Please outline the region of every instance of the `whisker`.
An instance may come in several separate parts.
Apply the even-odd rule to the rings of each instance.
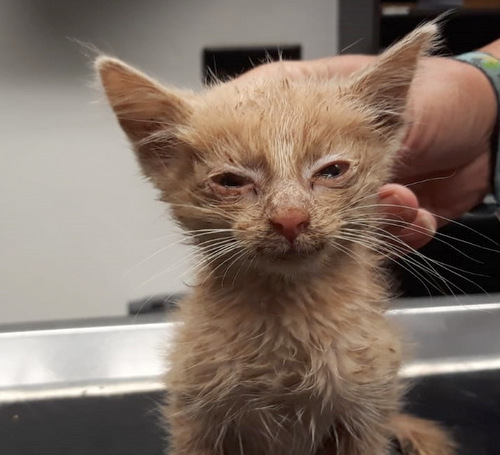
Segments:
[[[219,269],[225,264],[229,261],[230,261],[235,257],[240,254],[241,254],[241,249],[237,246],[233,248],[236,250],[236,253],[235,253],[228,258],[227,258],[210,272],[205,279],[202,284],[204,284],[211,276],[215,274],[218,269]],[[228,250],[231,251],[233,250]]]
[[[406,255],[403,253],[408,252],[421,258],[432,262],[444,268],[446,267],[476,276],[485,276],[485,275],[469,271],[426,256],[417,250],[408,246],[408,245],[397,236],[388,232],[381,228],[375,228],[379,237],[385,238],[393,242],[397,242],[399,245],[403,254],[401,255],[401,259],[404,259]],[[482,263],[482,262],[464,254],[464,256],[473,261],[478,263]],[[445,245],[451,247],[453,246],[443,241]],[[459,250],[457,250],[458,253],[463,253]]]
[[[166,268],[150,277],[150,278],[142,282],[138,287],[139,288],[147,284],[168,272],[169,271],[183,262],[198,256],[201,253],[195,248],[185,256],[184,256],[178,261]],[[210,244],[203,246],[198,246],[197,248],[202,250],[206,254],[212,254],[215,250],[233,242],[233,239],[229,238],[224,238],[219,243],[213,242]]]
[[[444,234],[443,236],[438,235],[434,236],[435,241],[446,246],[460,255],[474,262],[481,264],[484,262],[467,254],[456,246],[445,240],[445,239],[456,240],[455,237]],[[409,231],[427,234],[430,233],[427,229],[409,225],[406,223],[397,222],[397,223],[390,222],[385,224],[386,226],[403,227],[407,228]],[[357,224],[366,226],[372,228],[382,235],[384,233],[389,234],[386,230],[380,227],[372,226],[371,219],[357,220]],[[463,243],[482,249],[493,252],[500,253],[500,251],[472,243],[473,242],[464,241]],[[403,239],[399,236],[395,236],[394,234],[390,234],[393,241],[398,241]],[[411,249],[416,254],[416,249],[412,248]],[[428,257],[420,254],[419,252],[419,256]],[[411,248],[406,244],[407,249]],[[446,263],[441,263],[443,267]],[[462,270],[460,271],[467,272],[466,270]],[[448,265],[452,267],[454,266]]]
[[[489,237],[474,229],[467,225],[456,220],[451,219],[443,216],[432,213],[433,216],[444,221],[448,223],[457,225],[469,231],[474,233],[479,236],[491,243],[500,248],[500,245]],[[350,210],[358,210],[362,208],[392,207],[399,208],[403,208],[411,210],[419,210],[414,207],[401,205],[391,204],[386,204],[379,203],[377,204],[367,205],[359,207],[352,207],[345,211],[346,214]]]
[[[450,175],[433,177],[420,180],[408,183],[403,185],[403,186],[408,187],[412,187],[417,185],[435,181],[447,180],[453,178],[456,174],[456,172],[452,172]]]
[[[240,255],[235,257],[227,266],[224,274],[221,281],[222,287],[224,284],[224,282],[227,275],[231,267],[239,261],[244,257],[250,253],[246,249],[242,249]],[[238,270],[240,270],[242,266],[240,262],[240,266]],[[233,277],[233,283],[236,278],[236,277],[237,276]]]
[[[430,279],[423,275],[418,270],[412,269],[405,265],[398,263],[393,253],[389,254],[385,253],[378,248],[379,245],[370,246],[365,243],[363,238],[359,239],[357,238],[353,239],[347,237],[339,236],[339,238],[352,242],[357,243],[366,248],[375,252],[390,261],[401,266],[405,270],[416,278],[425,287],[429,294],[431,294],[430,290],[427,286],[427,284],[436,289],[436,285]],[[420,264],[415,264],[415,267],[421,269],[424,267]],[[432,276],[429,270],[424,270]]]
[[[181,244],[184,242],[188,242],[189,239],[184,237],[161,248],[157,250],[153,253],[123,273],[127,275],[141,266],[153,258],[157,256],[166,250],[176,245]],[[214,234],[222,232],[225,233],[233,230],[208,230],[207,228],[206,232],[191,231],[189,234],[191,238],[196,238]],[[204,244],[211,242],[213,243],[213,240],[205,240],[207,241],[197,243],[195,247],[203,248]]]
[[[407,229],[411,231],[420,233],[427,234],[439,241],[443,242],[449,246],[453,247],[442,240],[441,237],[483,250],[500,254],[500,250],[482,245],[477,244],[473,242],[446,234],[439,231],[435,233],[432,231],[421,226],[415,226],[405,221],[382,217],[380,218],[368,218],[369,221],[376,220],[386,226],[392,226]],[[494,243],[497,243],[490,238],[486,236],[487,239]],[[470,259],[479,262],[479,261],[466,255]],[[456,251],[464,255],[462,251],[457,249]],[[367,221],[366,217],[359,220]],[[480,233],[475,230],[473,228],[474,233]]]
[[[448,272],[474,285],[483,292],[487,292],[482,287],[459,272],[458,271],[476,276],[484,276],[484,275],[473,273],[428,257],[427,257],[413,248],[409,247],[397,237],[392,234],[385,232],[379,234],[392,241],[400,243],[397,249],[395,244],[379,243],[378,244],[373,241],[376,239],[370,239],[376,247],[382,248],[389,252],[405,253],[407,249],[410,249],[413,254],[418,257],[426,263],[425,269],[422,264],[406,255],[403,255],[402,259],[412,264],[412,266],[417,267],[438,278],[447,286],[449,291],[453,294],[452,290],[449,286],[451,285],[457,288],[462,294],[463,292],[459,286],[449,280],[445,279],[434,267],[434,265],[442,268]],[[355,232],[350,234],[354,238],[359,241],[363,241],[367,246],[366,238]]]

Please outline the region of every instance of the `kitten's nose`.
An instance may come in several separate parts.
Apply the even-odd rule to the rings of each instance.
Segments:
[[[302,233],[309,225],[309,214],[301,209],[293,208],[283,210],[278,213],[271,216],[270,221],[271,225],[275,228],[275,230],[281,234],[292,244],[301,232]]]

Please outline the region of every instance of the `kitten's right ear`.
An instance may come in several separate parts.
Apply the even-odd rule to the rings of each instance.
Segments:
[[[106,57],[100,57],[95,61],[95,66],[109,101],[116,115],[121,126],[133,143],[143,140],[158,130],[184,123],[188,118],[191,112],[190,106],[180,94],[166,88],[144,74],[117,59]]]
[[[174,156],[169,156],[175,153],[173,134],[179,127],[187,123],[192,111],[187,94],[166,88],[146,75],[115,58],[100,56],[95,62],[95,67],[109,102],[115,113],[119,123],[133,145],[144,173],[155,181],[155,173],[165,168],[165,161]]]
[[[434,49],[439,38],[438,23],[436,21],[422,25],[380,55],[375,64],[363,70],[355,76],[350,86],[351,94],[355,95],[357,100],[365,103],[375,114],[376,119],[375,124],[387,135],[397,131],[404,123],[404,112],[407,102],[410,86],[416,74],[420,59]]]

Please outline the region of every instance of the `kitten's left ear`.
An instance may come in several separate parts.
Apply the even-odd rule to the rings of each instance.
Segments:
[[[399,42],[391,47],[380,56],[374,65],[361,72],[349,87],[350,93],[355,96],[357,100],[363,101],[375,115],[375,124],[385,133],[394,132],[404,124],[404,112],[407,102],[409,89],[418,67],[419,59],[435,47],[439,34],[438,26],[433,21],[416,29]]]

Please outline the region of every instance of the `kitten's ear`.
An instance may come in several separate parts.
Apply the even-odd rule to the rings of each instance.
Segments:
[[[161,181],[165,182],[168,171],[175,171],[174,161],[178,164],[187,162],[187,157],[182,154],[175,136],[176,131],[181,127],[187,124],[192,111],[189,93],[166,88],[147,76],[117,59],[106,57],[99,57],[94,64],[110,104],[113,109],[122,128],[132,143],[144,173],[149,178],[158,186]]]
[[[180,93],[169,90],[139,71],[129,66],[120,60],[108,57],[98,57],[95,66],[110,104],[114,111],[122,128],[133,143],[140,142],[159,130],[186,122],[191,112],[191,108],[184,98]]]
[[[376,118],[375,122],[377,127],[381,128],[385,134],[397,131],[404,123],[404,112],[407,102],[409,89],[416,72],[420,58],[428,53],[435,47],[439,37],[439,31],[436,23],[430,22],[418,28],[380,55],[376,63],[357,75],[350,87],[350,91],[357,99],[361,99],[374,113]]]

